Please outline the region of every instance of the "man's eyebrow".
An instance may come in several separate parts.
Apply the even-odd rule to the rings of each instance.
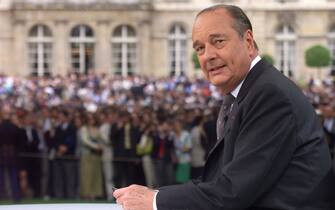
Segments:
[[[225,38],[226,36],[226,35],[221,33],[217,33],[215,34],[211,34],[209,35],[209,39],[217,38],[222,37],[220,38]],[[193,41],[193,48],[194,48],[199,45],[200,45],[200,42],[199,41],[195,41],[194,43]]]
[[[226,37],[225,34],[213,34],[209,35],[209,37],[210,39],[215,38],[222,37]]]

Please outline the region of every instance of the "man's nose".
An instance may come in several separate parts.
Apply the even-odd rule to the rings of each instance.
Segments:
[[[204,53],[206,60],[212,60],[216,58],[217,56],[215,47],[211,46],[212,45],[207,45],[205,48],[205,55]]]

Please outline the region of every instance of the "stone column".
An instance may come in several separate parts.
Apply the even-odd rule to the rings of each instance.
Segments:
[[[16,19],[18,20],[14,20],[14,32],[13,49],[14,47],[13,55],[15,55],[13,59],[13,64],[12,69],[9,70],[13,72],[13,75],[16,75],[25,76],[30,74],[29,70],[28,61],[27,42],[28,41],[24,38],[27,37],[27,33],[25,30],[26,21],[22,20]]]
[[[99,74],[102,73],[112,74],[111,59],[111,42],[110,44],[111,35],[109,30],[110,20],[105,19],[107,20],[98,20],[97,23],[96,37],[95,48],[95,62],[96,60],[95,67],[95,72]]]
[[[151,39],[150,31],[151,27],[151,21],[148,19],[144,19],[138,23],[139,28],[138,37],[137,61],[138,61],[137,65],[137,69],[136,73],[139,74],[149,75],[152,72],[156,70],[152,68],[151,61],[154,57],[153,51],[151,49],[151,42],[150,37]]]
[[[1,27],[0,34],[0,73],[8,72],[15,69],[12,69],[13,49],[12,45],[13,43],[13,38],[12,27],[11,16],[9,12],[4,12],[0,10],[0,23]]]
[[[72,69],[71,64],[70,44],[69,43],[69,32],[66,28],[68,22],[69,21],[60,19],[61,20],[56,20],[55,25],[56,25],[56,29],[53,34],[54,38],[53,49],[52,62],[53,60],[52,67],[52,74],[54,75],[59,74],[64,75],[68,73]]]

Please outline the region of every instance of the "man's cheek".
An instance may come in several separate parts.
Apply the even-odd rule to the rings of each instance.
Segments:
[[[206,69],[205,71],[205,68],[201,67],[202,71],[204,75],[207,80],[209,79],[209,74]]]

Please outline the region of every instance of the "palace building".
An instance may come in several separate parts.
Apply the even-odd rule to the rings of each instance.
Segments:
[[[306,66],[304,57],[306,49],[316,44],[325,45],[331,52],[331,56],[335,57],[335,0],[0,0],[0,72],[14,76],[39,75],[65,75],[70,72],[87,73],[91,71],[99,73],[127,75],[134,74],[165,76],[172,73],[192,75],[196,72],[192,60],[193,53],[191,36],[192,25],[196,14],[203,8],[220,3],[235,4],[244,9],[250,18],[254,29],[254,37],[260,49],[260,54],[267,54],[273,56],[275,66],[284,73],[292,75],[297,79],[306,81],[315,74],[315,70]],[[335,59],[333,59],[332,64],[323,71],[323,77],[329,75],[330,70],[335,70]]]

